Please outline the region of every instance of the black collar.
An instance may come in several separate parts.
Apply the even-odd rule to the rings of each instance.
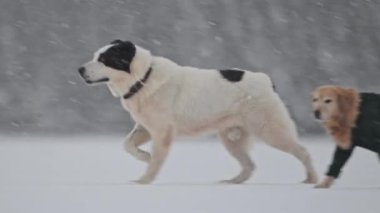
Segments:
[[[129,91],[123,96],[124,99],[128,99],[135,95],[135,94],[143,88],[144,84],[148,79],[152,71],[152,67],[150,67],[142,79],[138,81],[130,87]]]

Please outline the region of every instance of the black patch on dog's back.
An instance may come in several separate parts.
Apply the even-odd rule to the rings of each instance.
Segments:
[[[121,70],[130,73],[130,64],[136,53],[136,49],[135,45],[131,42],[129,41],[125,41],[117,40],[113,42],[112,41],[113,46],[108,49],[103,53],[99,54],[98,61],[102,63],[106,66],[117,70]]]
[[[223,78],[229,81],[234,83],[237,82],[241,81],[244,75],[245,71],[237,69],[229,69],[227,70],[219,70],[219,71]]]

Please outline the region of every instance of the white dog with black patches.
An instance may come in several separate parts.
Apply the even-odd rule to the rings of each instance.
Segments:
[[[301,161],[306,170],[306,178],[305,183],[317,183],[317,177],[308,153],[302,146],[297,143],[298,138],[295,126],[279,96],[275,91],[270,78],[265,74],[236,69],[226,70],[201,69],[181,66],[168,59],[161,57],[152,56],[150,52],[128,41],[117,40],[95,52],[93,59],[78,69],[80,74],[88,84],[103,83],[107,85],[113,96],[120,98],[123,107],[129,112],[136,123],[135,127],[127,137],[125,143],[125,150],[138,159],[149,163],[146,172],[137,182],[143,184],[151,183],[157,175],[166,158],[174,139],[183,136],[195,136],[203,134],[217,134],[228,151],[239,163],[242,169],[237,176],[224,182],[233,183],[241,183],[250,178],[255,166],[249,154],[249,141],[253,138],[259,138],[276,148],[291,154]],[[138,148],[150,140],[154,141],[151,153]]]

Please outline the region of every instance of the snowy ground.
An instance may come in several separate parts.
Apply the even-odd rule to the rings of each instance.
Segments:
[[[250,212],[268,213],[273,212],[302,212],[335,213],[380,212],[380,173],[379,162],[375,154],[358,148],[345,169],[342,177],[332,189],[326,190],[313,189],[311,185],[298,184],[303,178],[302,166],[292,157],[259,143],[253,147],[252,154],[258,167],[254,176],[250,181],[242,185],[218,185],[217,180],[229,178],[238,172],[238,167],[235,161],[226,153],[221,144],[211,140],[178,142],[174,145],[169,157],[157,181],[152,185],[142,186],[128,182],[137,178],[144,172],[145,165],[125,153],[122,148],[122,137],[48,137],[38,138],[26,137],[0,137],[0,213],[9,213],[34,212],[38,213],[83,212],[143,212],[183,213],[192,212],[198,213],[227,212],[239,213]],[[333,145],[324,138],[303,140],[302,142],[311,152],[318,171],[321,175],[330,161]]]

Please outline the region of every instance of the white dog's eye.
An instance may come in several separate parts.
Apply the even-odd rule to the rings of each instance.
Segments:
[[[324,101],[326,104],[327,102],[327,104],[332,102],[332,100],[330,99],[328,99]]]
[[[312,101],[315,102],[319,100],[317,98],[313,98]]]

